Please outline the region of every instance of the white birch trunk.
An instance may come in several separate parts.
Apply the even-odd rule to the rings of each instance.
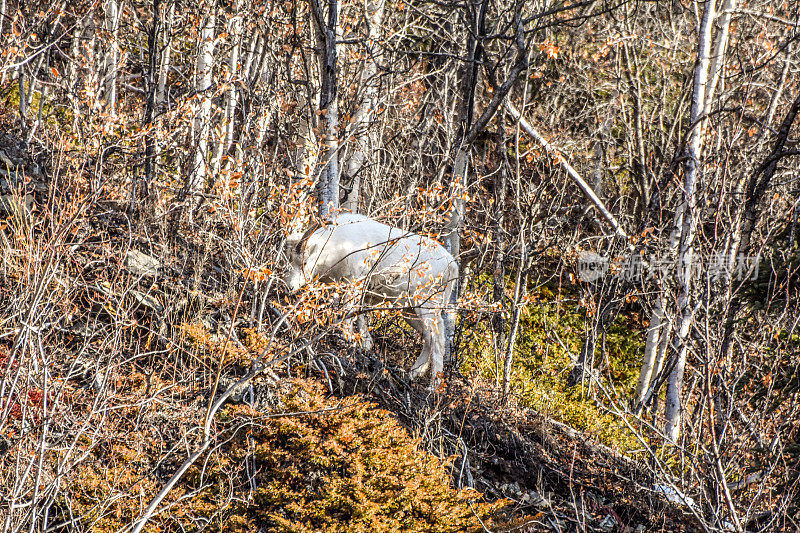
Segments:
[[[508,396],[510,389],[511,374],[516,338],[518,332],[521,312],[523,306],[520,302],[525,298],[527,291],[528,269],[528,263],[527,254],[525,249],[526,243],[524,229],[521,229],[519,243],[522,250],[521,258],[518,267],[514,290],[512,319],[510,324],[510,328],[504,355],[502,389],[504,401]]]
[[[173,2],[165,19],[163,35],[164,37],[163,48],[159,70],[156,93],[156,108],[160,111],[164,109],[166,105],[166,85],[169,73],[172,43],[171,38],[174,21],[175,5]]]
[[[248,79],[252,87],[257,87],[261,78],[261,71],[262,67],[261,60],[266,44],[266,39],[259,33],[254,43],[253,53],[247,67],[244,71],[248,73]]]
[[[104,86],[104,96],[108,113],[115,117],[116,111],[117,90],[116,85],[119,57],[118,31],[121,6],[118,0],[106,0],[105,5],[104,22],[105,30],[111,35],[111,41],[108,50],[105,55],[104,65],[105,69]]]
[[[233,142],[235,120],[234,120],[236,108],[238,104],[238,83],[240,79],[238,68],[242,35],[242,15],[238,14],[239,2],[235,2],[235,8],[237,11],[237,15],[231,22],[231,34],[236,41],[229,57],[229,84],[225,112],[225,152]]]
[[[683,186],[683,200],[679,210],[682,216],[676,222],[676,230],[680,230],[680,241],[678,253],[677,272],[678,295],[677,302],[677,338],[675,342],[677,360],[668,378],[667,385],[665,415],[665,435],[671,442],[677,442],[680,433],[682,410],[681,395],[687,350],[687,337],[690,330],[694,312],[692,304],[692,280],[694,261],[694,252],[693,241],[695,229],[695,191],[697,181],[703,178],[700,164],[705,125],[706,96],[714,96],[708,93],[709,73],[713,25],[715,18],[715,2],[711,0],[706,2],[699,30],[697,59],[694,75],[692,103],[690,114],[690,130],[687,146],[687,156]]]
[[[80,117],[80,100],[77,96],[78,92],[78,69],[80,49],[80,42],[83,37],[84,19],[79,19],[75,26],[74,32],[72,35],[72,42],[69,48],[69,56],[73,60],[67,62],[67,83],[69,87],[68,91],[70,107],[72,111],[72,131],[78,131],[78,117]]]
[[[258,42],[260,38],[260,34],[256,33],[250,36],[248,43],[242,55],[242,73],[246,76],[248,81],[250,80],[250,69],[258,48]]]
[[[18,79],[17,77],[19,96],[19,106],[18,106],[21,123],[24,125],[26,123],[27,109],[27,94],[25,81],[26,77],[24,70],[24,67],[19,67],[18,69]]]
[[[659,375],[661,372],[669,349],[673,325],[672,319],[666,313],[662,320],[662,327],[656,355],[654,368],[652,373],[651,380]]]
[[[330,212],[339,206],[339,176],[338,153],[338,111],[335,103],[331,102],[327,108],[326,119],[326,132],[323,141],[323,157],[324,167],[319,177],[318,187],[319,193],[319,217],[327,217]]]
[[[218,175],[221,168],[221,162],[223,155],[227,152],[233,141],[234,133],[235,113],[238,97],[237,83],[239,79],[238,72],[242,19],[239,12],[240,0],[235,0],[232,5],[234,13],[228,23],[228,34],[233,43],[228,60],[228,69],[226,94],[225,99],[221,138],[215,144],[214,154],[212,160],[212,167],[214,175]],[[227,188],[228,180],[226,173],[225,184]]]
[[[458,149],[454,160],[451,197],[453,196],[453,204],[444,232],[443,240],[445,247],[457,261],[461,267],[460,252],[460,241],[465,209],[465,203],[464,198],[467,186],[468,166],[468,155],[466,147],[462,145]],[[446,338],[445,360],[449,365],[453,357],[455,324],[448,313],[444,313],[444,327]],[[458,297],[462,289],[460,280],[457,280],[449,304],[454,310],[457,306]],[[520,269],[524,268],[520,264]]]
[[[358,212],[358,203],[361,182],[364,166],[367,159],[367,153],[371,153],[374,141],[370,127],[377,103],[378,85],[378,67],[376,58],[377,48],[381,35],[381,29],[383,20],[385,0],[369,0],[366,7],[366,19],[368,27],[368,32],[366,45],[367,51],[361,75],[362,96],[357,109],[352,126],[354,148],[346,164],[346,173],[352,180],[350,192],[343,207],[354,213]]]
[[[337,86],[338,62],[336,40],[339,10],[338,0],[328,0],[327,24],[318,2],[311,3],[318,36],[317,52],[320,64],[321,76],[320,109],[325,121],[325,131],[323,139],[322,167],[317,178],[318,215],[322,218],[327,217],[331,211],[339,207],[338,125],[339,127]]]
[[[88,18],[86,25],[86,30],[91,33],[91,36],[87,51],[86,66],[86,75],[84,87],[92,93],[89,101],[85,103],[93,111],[100,111],[99,93],[101,89],[100,84],[100,77],[101,67],[98,63],[97,38],[97,29],[94,21]]]
[[[445,247],[456,260],[459,260],[460,250],[460,238],[463,221],[465,206],[464,197],[467,185],[468,165],[467,158],[468,154],[464,146],[458,148],[454,161],[453,172],[453,189],[452,194],[454,198],[453,202],[454,204],[446,227],[444,241]]]
[[[714,42],[713,50],[710,61],[709,70],[710,80],[707,87],[705,98],[703,113],[705,117],[710,113],[715,91],[723,69],[725,53],[727,48],[731,16],[737,5],[737,0],[724,0],[720,14],[716,24],[718,28]]]
[[[659,296],[653,309],[646,339],[643,362],[641,367],[633,404],[635,412],[639,414],[652,379],[655,375],[654,370],[656,362],[658,348],[661,339],[662,333],[665,309],[665,302],[663,296]]]
[[[213,81],[213,58],[215,43],[214,39],[215,15],[212,10],[206,18],[205,23],[200,33],[200,43],[196,67],[195,91],[197,92],[199,101],[194,118],[194,130],[196,138],[196,149],[193,170],[189,184],[188,191],[190,196],[202,193],[204,188],[207,174],[207,164],[208,140],[209,136],[212,95],[208,93]]]
[[[668,290],[667,284],[659,288],[660,292],[655,306],[650,316],[648,331],[658,330],[659,334],[655,342],[651,342],[648,335],[643,356],[643,361],[634,401],[634,411],[639,414],[644,405],[648,403],[654,392],[655,383],[653,381],[659,375],[670,344],[672,329],[672,323],[667,315],[664,292]],[[668,239],[667,258],[672,258],[678,249],[683,218],[684,206],[682,202],[676,210],[673,219],[673,225]]]
[[[3,35],[4,24],[6,16],[7,6],[6,0],[0,0],[0,35]],[[0,86],[5,85],[6,79],[6,69],[0,69]],[[76,57],[73,54],[72,58]]]
[[[649,382],[642,395],[642,400],[636,408],[636,415],[640,414],[644,406],[648,404],[653,396],[657,391],[656,387],[657,383],[656,380],[662,371],[666,357],[670,344],[672,329],[672,321],[665,306],[663,307],[664,313],[661,317],[660,332],[655,345],[651,348],[653,355],[652,371],[649,378]],[[654,406],[653,412],[658,411]]]
[[[300,98],[299,106],[307,110],[301,114],[297,135],[298,137],[297,147],[295,153],[295,173],[297,179],[308,179],[313,173],[317,163],[318,157],[317,141],[310,115],[313,112],[306,98]]]

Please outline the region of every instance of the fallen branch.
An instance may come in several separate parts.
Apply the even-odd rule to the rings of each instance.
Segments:
[[[512,103],[506,100],[504,105],[511,115],[519,124],[523,130],[538,142],[550,153],[556,155],[558,160],[562,165],[568,174],[578,185],[608,221],[614,229],[616,234],[623,238],[627,238],[627,234],[616,219],[611,213],[589,185],[566,160],[563,155],[542,136],[538,132],[521,114]]]

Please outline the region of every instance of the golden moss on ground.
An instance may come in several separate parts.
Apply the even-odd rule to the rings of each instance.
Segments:
[[[567,349],[573,354],[579,353],[584,336],[584,318],[579,309],[556,308],[556,304],[547,302],[553,296],[542,288],[544,299],[532,298],[532,302],[522,308],[519,330],[515,343],[511,377],[511,390],[520,400],[521,404],[569,425],[594,437],[604,444],[623,451],[638,449],[640,444],[623,422],[600,407],[581,386],[567,387],[566,381],[573,364]],[[608,355],[608,364],[603,377],[612,381],[616,402],[624,402],[632,393],[638,370],[638,358],[642,351],[642,334],[620,320],[608,327],[605,344]],[[503,369],[503,355],[495,345],[496,341],[487,321],[481,319],[473,325],[460,352],[465,355],[461,367],[465,375],[493,382],[499,387]]]
[[[449,478],[441,462],[420,449],[420,445],[384,411],[356,397],[332,401],[323,397],[317,387],[299,389],[285,402],[286,411],[306,414],[276,418],[252,435],[256,443],[254,455],[265,481],[254,494],[253,522],[269,524],[282,531],[465,531],[482,529],[479,518],[488,522],[501,505],[481,503],[479,494],[473,491],[456,491],[449,485]],[[239,447],[236,453],[244,459],[243,448]]]
[[[484,503],[480,494],[472,490],[458,491],[451,486],[446,467],[427,452],[386,412],[358,397],[327,398],[315,382],[297,381],[273,413],[257,412],[244,405],[228,406],[220,416],[220,444],[192,468],[161,506],[167,509],[152,519],[152,531],[165,530],[276,531],[483,531],[481,523],[494,524],[504,503]],[[135,520],[168,476],[153,474],[158,456],[145,457],[121,445],[94,454],[93,461],[72,480],[67,504],[75,516],[82,516],[79,529],[101,532],[114,531]],[[169,460],[172,472],[184,457]]]

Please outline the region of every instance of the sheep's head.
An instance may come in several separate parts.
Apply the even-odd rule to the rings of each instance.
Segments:
[[[302,248],[302,243],[304,235],[300,233],[294,233],[286,238],[285,246],[284,248],[287,261],[284,278],[284,281],[291,294],[297,292],[300,288],[306,284],[304,272],[304,252]]]

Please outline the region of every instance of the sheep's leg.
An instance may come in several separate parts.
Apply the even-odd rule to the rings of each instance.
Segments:
[[[349,342],[353,342],[355,340],[354,325],[357,317],[351,317],[343,320],[342,323],[342,328],[345,339]]]
[[[444,358],[446,350],[447,337],[445,327],[445,322],[441,312],[434,310],[433,315],[435,318],[433,334],[433,348],[431,353],[432,371],[432,386],[435,386],[436,377],[444,370]]]
[[[443,371],[443,366],[446,342],[446,338],[443,319],[440,312],[428,310],[420,309],[420,313],[424,313],[427,316],[424,322],[428,332],[431,347],[429,351],[429,365],[431,376],[431,389],[435,390],[438,386],[439,376]]]
[[[436,355],[437,346],[435,334],[436,326],[436,316],[428,310],[421,308],[415,308],[413,316],[406,316],[406,320],[421,336],[423,340],[423,348],[419,357],[412,367],[409,373],[411,379],[416,379],[426,374],[431,368],[432,361],[434,365],[432,376],[432,385],[434,384],[437,372],[441,370],[436,364],[437,353]],[[441,360],[441,354],[438,359]]]
[[[344,320],[342,323],[345,337],[348,341],[357,343],[356,345],[365,350],[371,350],[373,346],[373,340],[368,329],[369,320],[366,314],[362,313]],[[356,330],[360,335],[360,339],[356,340]]]
[[[356,321],[356,325],[361,338],[360,339],[359,343],[362,349],[367,350],[371,350],[374,343],[368,328],[369,324],[369,316],[365,313],[357,314]]]

